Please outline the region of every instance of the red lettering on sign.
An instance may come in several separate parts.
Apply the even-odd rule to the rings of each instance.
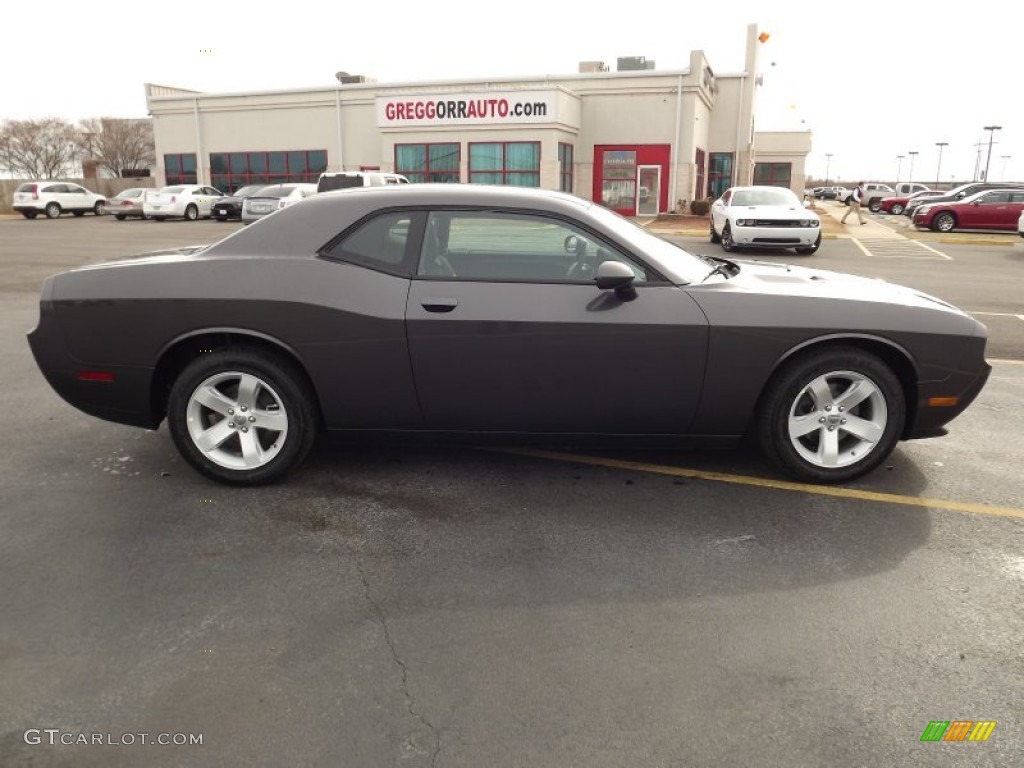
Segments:
[[[395,104],[388,102],[385,107],[385,116],[387,120],[396,120],[395,111]]]
[[[507,117],[509,110],[509,102],[505,99],[499,99],[498,102],[498,115],[501,117]]]

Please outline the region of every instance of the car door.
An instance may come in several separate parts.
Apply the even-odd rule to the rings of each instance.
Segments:
[[[86,190],[82,187],[74,184],[64,184],[66,191],[63,196],[67,202],[61,204],[63,209],[70,211],[79,211],[86,210],[92,206],[88,205],[89,199]]]
[[[606,240],[597,237],[576,223],[532,211],[430,211],[417,268],[410,288],[406,314],[409,351],[425,426],[439,430],[554,433],[684,433],[691,423],[701,391],[708,335],[706,319],[694,300]],[[634,270],[636,299],[628,302],[594,284],[594,272],[603,261],[620,261]]]
[[[995,191],[984,193],[970,203],[961,202],[958,206],[959,210],[959,222],[961,228],[980,229],[990,229],[997,226],[1001,208],[1005,212],[1009,193]]]

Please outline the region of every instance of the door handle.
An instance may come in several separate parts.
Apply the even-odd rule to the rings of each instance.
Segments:
[[[421,301],[423,308],[429,312],[442,313],[450,312],[455,309],[458,303],[457,299],[443,298],[426,298]]]

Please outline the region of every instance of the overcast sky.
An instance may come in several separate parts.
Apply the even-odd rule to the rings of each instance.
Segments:
[[[807,173],[824,177],[828,152],[832,180],[894,179],[902,154],[901,180],[907,180],[914,150],[913,180],[929,183],[936,181],[939,142],[949,142],[942,155],[941,181],[973,177],[979,141],[989,141],[985,125],[1000,125],[992,150],[990,179],[1024,180],[1024,108],[1020,107],[1019,72],[1009,66],[1020,44],[1017,4],[980,4],[974,13],[912,3],[860,4],[732,0],[699,4],[683,0],[619,3],[528,0],[501,3],[461,0],[274,1],[98,4],[75,0],[50,0],[44,5],[5,1],[3,45],[6,63],[0,81],[0,119],[37,117],[146,116],[143,82],[214,92],[335,85],[334,72],[344,70],[388,82],[573,73],[581,60],[604,60],[613,66],[618,56],[644,55],[662,70],[686,69],[690,50],[702,49],[718,74],[743,70],[746,24],[754,23],[771,38],[761,49],[764,84],[758,96],[757,130],[812,130],[814,142]]]

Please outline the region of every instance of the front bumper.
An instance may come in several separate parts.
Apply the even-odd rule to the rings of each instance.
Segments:
[[[821,233],[820,227],[784,227],[740,226],[732,226],[732,235],[735,246],[743,247],[784,248],[815,245]]]

